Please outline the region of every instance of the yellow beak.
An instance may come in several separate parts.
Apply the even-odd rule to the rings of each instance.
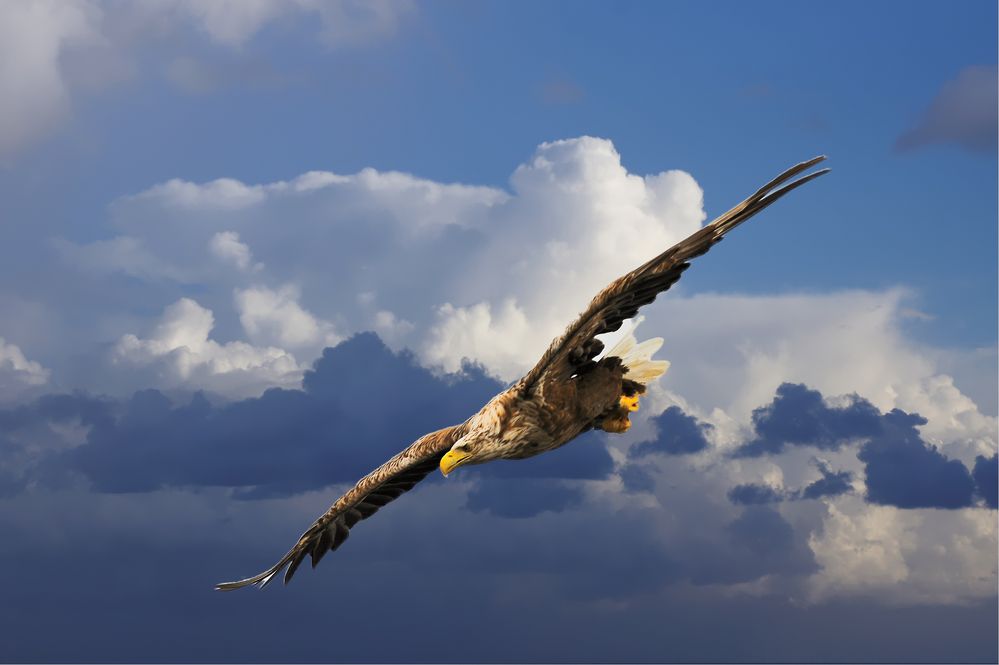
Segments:
[[[463,450],[450,449],[440,460],[439,467],[442,473],[445,477],[464,462],[471,454]]]

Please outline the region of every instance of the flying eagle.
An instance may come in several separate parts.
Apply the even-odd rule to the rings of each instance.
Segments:
[[[824,168],[795,180],[791,179],[825,159],[819,156],[790,168],[742,202],[684,240],[614,282],[598,293],[583,313],[550,346],[533,369],[463,423],[426,434],[360,480],[340,498],[301,536],[295,546],[268,570],[246,579],[218,584],[217,590],[231,590],[253,585],[264,587],[285,567],[284,583],[289,581],[308,554],[314,568],[327,552],[338,548],[347,538],[352,527],[416,485],[438,467],[445,476],[461,466],[483,463],[498,459],[525,459],[559,447],[592,428],[617,433],[628,431],[630,413],[638,409],[639,396],[645,392],[646,384],[666,372],[669,362],[651,360],[662,343],[661,337],[638,344],[631,334],[601,357],[604,345],[596,336],[614,331],[678,280],[693,258],[704,254],[728,232],[792,190],[829,171]]]

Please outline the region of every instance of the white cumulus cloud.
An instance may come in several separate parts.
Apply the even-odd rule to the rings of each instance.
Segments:
[[[318,319],[299,304],[299,293],[296,288],[288,285],[276,290],[260,287],[236,290],[235,301],[241,323],[249,338],[256,343],[263,343],[295,348],[310,347],[314,354],[324,346],[334,346],[342,339],[336,333],[332,324]]]
[[[165,308],[159,323],[148,337],[141,338],[132,333],[122,336],[111,351],[115,364],[136,368],[151,368],[159,379],[155,385],[169,388],[197,386],[234,396],[256,395],[268,386],[294,386],[299,382],[303,370],[290,353],[275,347],[260,347],[239,341],[220,343],[209,337],[215,323],[213,313],[189,298],[184,298]]]
[[[225,231],[214,234],[209,245],[212,253],[222,261],[232,265],[242,271],[251,270],[255,271],[263,268],[262,264],[252,264],[252,253],[248,246],[240,241],[239,234],[233,231]]]
[[[7,342],[0,336],[0,399],[5,400],[22,396],[33,389],[39,388],[49,383],[50,371],[37,362],[27,359],[21,350],[17,345]]]

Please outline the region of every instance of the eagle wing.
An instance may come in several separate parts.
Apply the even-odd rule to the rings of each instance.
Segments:
[[[636,315],[640,308],[654,301],[658,294],[669,289],[689,266],[690,260],[705,253],[730,230],[753,216],[787,193],[813,179],[827,173],[830,169],[822,169],[788,183],[792,178],[824,160],[825,156],[818,156],[788,169],[730,210],[688,237],[636,269],[616,280],[596,295],[587,308],[567,329],[563,335],[555,339],[535,367],[518,382],[517,389],[527,396],[540,383],[567,379],[586,367],[603,350],[603,344],[595,336],[619,329],[623,321]]]
[[[437,467],[441,458],[465,432],[465,423],[433,432],[422,437],[363,478],[351,489],[344,494],[302,534],[295,546],[272,567],[255,576],[238,581],[216,584],[216,590],[228,591],[252,585],[263,588],[283,569],[288,567],[283,580],[288,583],[307,554],[311,557],[312,567],[316,566],[326,552],[337,549],[347,538],[351,529],[358,521],[368,518],[384,506],[412,488]]]

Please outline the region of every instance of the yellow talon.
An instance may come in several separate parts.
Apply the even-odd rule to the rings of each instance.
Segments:
[[[622,395],[620,399],[620,405],[630,412],[633,412],[639,410],[639,398],[637,394],[630,397]]]

